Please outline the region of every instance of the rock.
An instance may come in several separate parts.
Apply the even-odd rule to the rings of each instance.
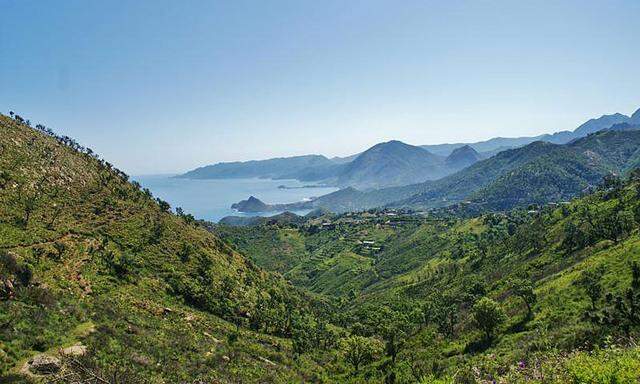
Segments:
[[[266,358],[259,356],[258,355],[258,359],[263,362],[273,366],[274,366],[278,365],[274,362]]]
[[[77,344],[70,347],[66,348],[65,348],[60,351],[62,355],[67,356],[76,356],[74,357],[84,356],[87,352],[87,347],[81,344]]]
[[[134,354],[132,357],[132,359],[134,362],[143,366],[148,366],[152,364],[152,362],[150,358],[146,356],[138,354]]]
[[[0,279],[0,299],[5,300],[11,300],[15,298],[15,289],[13,284],[11,280],[7,278],[8,279]]]
[[[59,371],[61,367],[61,363],[59,359],[52,356],[42,354],[34,357],[28,363],[28,370],[32,373],[41,375],[45,375],[55,373]]]

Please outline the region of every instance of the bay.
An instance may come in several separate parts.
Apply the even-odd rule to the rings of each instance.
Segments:
[[[271,216],[283,212],[247,213],[240,213],[230,208],[231,204],[246,199],[250,196],[254,196],[267,204],[286,203],[296,202],[336,191],[337,188],[329,187],[299,188],[309,184],[294,180],[277,180],[253,178],[247,179],[217,179],[199,180],[176,178],[171,175],[141,175],[132,178],[152,192],[154,196],[166,201],[174,208],[181,207],[185,212],[193,215],[197,218],[215,222],[226,216]],[[295,211],[293,212],[301,215],[306,214],[309,210]],[[286,189],[278,188],[285,185]]]

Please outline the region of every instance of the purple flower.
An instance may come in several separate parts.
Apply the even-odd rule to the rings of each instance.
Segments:
[[[526,367],[526,365],[524,361],[519,361],[518,363],[518,367],[521,369],[525,369]]]

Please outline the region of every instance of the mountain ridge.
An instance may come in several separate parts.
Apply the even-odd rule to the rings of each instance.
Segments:
[[[442,177],[455,172],[464,164],[471,165],[471,162],[462,162],[454,166],[445,162],[444,166],[433,159],[425,156],[422,166],[431,170],[419,170],[414,166],[400,165],[395,159],[393,167],[400,171],[406,171],[407,175],[395,174],[389,170],[387,174],[376,175],[370,171],[376,167],[381,172],[386,172],[384,164],[366,164],[365,169],[353,170],[353,162],[366,152],[368,158],[374,148],[389,143],[379,143],[363,152],[345,157],[336,157],[329,159],[321,155],[308,155],[241,162],[221,163],[201,167],[178,176],[188,178],[221,178],[256,177],[278,179],[290,178],[308,182],[317,182],[343,187],[350,186],[365,189],[389,187]],[[543,141],[559,144],[565,144],[600,130],[607,129],[617,124],[627,123],[633,125],[640,124],[640,108],[629,117],[620,113],[605,115],[588,120],[572,131],[562,131],[530,137],[519,137],[515,138],[497,137],[473,143],[442,144],[413,146],[425,149],[433,155],[445,159],[455,150],[462,147],[472,148],[482,158],[487,158],[505,150],[523,146],[536,141]],[[369,162],[362,159],[363,164]],[[389,174],[394,175],[390,180]],[[406,153],[415,153],[413,150]]]

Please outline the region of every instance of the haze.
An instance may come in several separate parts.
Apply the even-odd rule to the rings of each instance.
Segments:
[[[573,129],[595,113],[631,113],[640,105],[637,38],[640,34],[640,1],[487,2],[297,1],[268,1],[190,2],[188,8],[175,1],[98,2],[76,1],[50,2],[1,0],[0,21],[0,107],[4,114],[12,110],[90,145],[97,152],[131,174],[176,172],[215,162],[314,153],[330,156],[354,154],[378,142],[395,139],[418,145],[478,140],[498,136],[522,136]]]

